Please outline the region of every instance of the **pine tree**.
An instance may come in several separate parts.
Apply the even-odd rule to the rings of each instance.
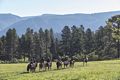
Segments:
[[[15,55],[18,44],[17,40],[18,41],[17,33],[16,35],[16,30],[14,29],[9,29],[6,34],[6,51],[9,57],[9,59],[13,61],[13,59],[14,59],[16,55]]]
[[[41,46],[39,38],[39,35],[36,31],[34,34],[34,52],[35,52],[34,56],[38,61],[40,59],[41,55]]]
[[[71,36],[71,57],[75,55],[75,53],[80,53],[82,49],[82,48],[81,41],[82,43],[81,39],[82,35],[81,37],[82,33],[81,35],[81,30],[75,26],[74,26],[70,29],[72,29]]]
[[[28,55],[27,55],[29,59],[29,60],[33,59],[34,49],[33,36],[33,30],[29,28],[28,27],[25,35],[26,37],[26,43],[27,49],[26,47],[27,51]]]
[[[1,55],[0,59],[4,61],[9,59],[8,55],[6,51],[6,40],[5,36],[3,36],[1,37],[2,45],[2,49],[3,47],[2,51],[3,51]]]
[[[54,36],[53,30],[51,28],[50,30],[50,37],[51,39],[50,50],[51,53],[53,58],[56,58],[57,56],[56,46]]]
[[[39,39],[40,43],[39,47],[40,51],[40,58],[43,57],[44,57],[45,49],[45,35],[42,29],[43,28],[40,28],[39,33]]]
[[[50,53],[50,45],[51,43],[50,32],[47,28],[45,31],[45,49],[46,57],[48,57],[52,58],[52,55]]]
[[[117,49],[118,59],[120,56],[120,15],[116,15],[118,16],[113,16],[112,18],[108,20],[108,26],[110,26],[113,32],[112,35],[115,40],[116,40],[117,45]]]
[[[18,50],[20,58],[22,55],[25,63],[26,59],[25,61],[27,55],[27,53],[26,55],[27,51],[27,50],[26,46],[27,47],[26,43],[26,39],[25,35],[22,35],[20,39],[19,38],[19,43]]]
[[[3,53],[3,43],[0,38],[0,55],[1,57],[2,55]],[[0,56],[0,60],[1,60],[1,58]]]
[[[93,40],[93,31],[92,33],[91,29],[88,28],[86,31],[85,36],[86,36],[85,39],[85,49],[86,53],[84,54],[88,54],[92,52],[93,48],[94,41]]]
[[[62,35],[61,33],[62,38],[61,43],[61,48],[63,54],[64,52],[64,55],[70,55],[71,52],[70,51],[71,37],[71,32],[69,27],[67,26],[66,25],[62,31]]]

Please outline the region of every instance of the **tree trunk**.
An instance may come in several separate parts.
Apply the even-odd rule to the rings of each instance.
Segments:
[[[120,40],[118,40],[117,45],[117,49],[118,59],[120,56]]]
[[[25,52],[24,54],[24,63],[25,61]]]
[[[120,39],[118,39],[117,47],[118,59],[120,56]],[[120,37],[120,30],[119,32],[120,28],[120,24],[118,24],[118,34]]]

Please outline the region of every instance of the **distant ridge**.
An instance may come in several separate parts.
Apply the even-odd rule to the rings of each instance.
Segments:
[[[112,16],[117,15],[119,15],[120,13],[120,11],[112,11],[108,12],[102,12],[98,13],[86,14],[82,13],[70,14],[59,15],[55,14],[44,14],[39,16],[35,16],[21,17],[11,14],[0,14],[0,35],[6,34],[4,33],[10,28],[14,28],[16,29],[18,34],[20,35],[24,33],[25,33],[26,29],[27,28],[29,27],[35,30],[36,31],[40,28],[46,29],[46,28],[48,29],[53,28],[54,32],[56,33],[60,33],[64,26],[67,25],[71,27],[71,26],[75,25],[79,27],[80,25],[84,25],[85,29],[87,28],[91,28],[93,31],[97,30],[99,26],[103,26],[105,25],[105,21],[108,21],[106,20]]]

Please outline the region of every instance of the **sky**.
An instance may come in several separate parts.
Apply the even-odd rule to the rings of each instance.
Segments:
[[[10,13],[24,17],[22,16],[33,16],[45,14],[66,14],[83,13],[93,13],[104,12],[113,11],[117,11],[119,10],[120,12],[120,0],[0,0],[0,14],[6,13]]]

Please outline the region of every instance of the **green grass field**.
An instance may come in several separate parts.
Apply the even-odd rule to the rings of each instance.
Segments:
[[[35,73],[26,73],[26,65],[28,65],[23,63],[21,64],[0,64],[0,80],[120,80],[120,60],[112,60],[108,61],[99,61],[89,62],[88,65],[89,66],[83,67],[82,63],[79,62],[75,63],[75,67],[73,68],[69,68],[60,70],[56,70],[55,62],[53,65],[52,70],[44,72],[39,72],[38,69],[38,67]]]

